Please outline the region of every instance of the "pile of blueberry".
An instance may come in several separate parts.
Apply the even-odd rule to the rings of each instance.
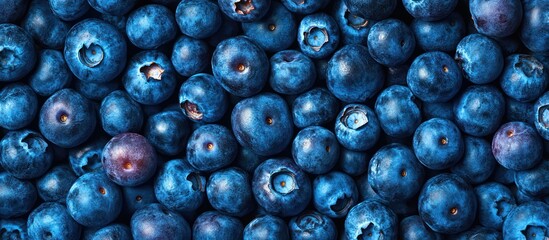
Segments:
[[[499,239],[512,240],[549,239],[549,0],[0,0],[0,240],[91,239],[95,240],[236,239],[316,240]]]

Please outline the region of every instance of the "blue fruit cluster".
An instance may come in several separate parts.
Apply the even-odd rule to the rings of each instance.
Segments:
[[[549,0],[55,0],[0,0],[0,240],[191,240],[367,240],[500,240],[549,240]]]

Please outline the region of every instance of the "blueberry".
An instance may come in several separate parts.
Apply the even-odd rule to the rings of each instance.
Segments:
[[[406,62],[411,56],[415,48],[416,42],[413,32],[405,23],[397,19],[387,19],[376,23],[372,26],[369,32],[367,42],[369,52],[372,58],[382,65],[389,66],[397,66]]]
[[[227,16],[231,19],[238,22],[250,22],[257,21],[264,17],[268,13],[271,4],[271,0],[218,0],[217,2],[221,11]]]
[[[257,155],[267,156],[277,154],[284,150],[290,143],[292,139],[293,131],[291,115],[286,103],[280,96],[270,93],[263,93],[243,100],[237,103],[233,109],[231,117],[231,123],[233,132],[239,144],[243,147],[251,148]]]
[[[469,136],[465,136],[463,140],[464,144],[464,152],[461,160],[451,168],[451,172],[458,175],[471,184],[478,184],[483,182],[491,176],[496,166],[496,162],[491,150],[491,146],[489,142],[484,139]]]
[[[344,173],[336,171],[332,171],[326,174],[317,176],[313,182],[313,202],[316,210],[332,218],[342,218],[346,216],[351,208],[359,202],[359,195],[358,190],[353,179]]]
[[[191,120],[197,122],[211,123],[221,120],[227,111],[229,107],[228,95],[215,79],[213,75],[201,73],[192,76],[183,83],[179,91],[179,101],[182,112]]]
[[[456,7],[459,1],[457,0],[403,0],[403,4],[408,13],[409,13],[415,18],[424,21],[437,21],[442,19],[446,17],[451,14]]]
[[[480,33],[492,37],[498,37],[500,38],[508,36],[514,33],[520,25],[523,14],[522,2],[518,0],[469,0],[469,8],[476,30]]]
[[[393,13],[396,8],[397,4],[397,0],[343,0],[349,9],[350,12],[364,19],[380,20],[384,19],[388,17]]]
[[[529,117],[528,119],[533,119],[534,124],[540,136],[547,140],[549,139],[549,92],[546,92],[536,101],[534,106],[529,105],[530,109],[525,110],[533,110],[533,114],[523,114]]]
[[[76,20],[80,18],[87,13],[90,7],[87,0],[48,0],[50,7],[54,14],[58,16],[61,19],[65,21],[72,21]]]
[[[381,199],[390,202],[404,201],[412,198],[417,195],[424,181],[424,169],[410,148],[400,144],[395,143],[385,146],[376,152],[370,161],[368,172],[368,183]]]
[[[549,27],[548,21],[549,3],[545,1],[539,0],[529,0],[527,1],[522,1],[523,11],[522,26],[520,30],[520,38],[522,42],[530,51],[537,52],[549,52],[549,47],[547,43],[549,40]]]
[[[450,120],[438,118],[434,118],[424,122],[417,128],[413,138],[413,150],[419,161],[427,168],[435,170],[441,170],[451,167],[461,160],[464,150],[464,145],[461,133],[455,124]]]
[[[72,169],[77,176],[81,176],[87,173],[102,169],[102,164],[101,162],[103,149],[108,140],[103,138],[99,138],[86,143],[81,145],[75,148],[69,150],[68,156]]]
[[[30,5],[27,13],[21,24],[21,25],[33,38],[37,42],[46,47],[54,49],[62,49],[65,42],[65,38],[71,26],[57,17],[52,11],[47,1],[33,0]]]
[[[154,186],[151,181],[138,186],[132,187],[124,187],[122,188],[124,200],[124,205],[123,214],[132,215],[138,210],[152,203],[156,203],[158,202],[155,195],[154,190]]]
[[[177,7],[175,14],[177,23],[181,32],[187,36],[197,39],[203,39],[211,36],[216,33],[223,23],[222,14],[217,4],[211,1],[205,0],[191,0],[187,1],[181,1]]]
[[[163,102],[169,98],[175,90],[177,82],[176,76],[176,72],[170,60],[166,55],[159,51],[153,50],[141,52],[133,56],[129,63],[122,80],[124,87],[130,96],[136,101],[142,104],[149,105],[155,105]]]
[[[35,93],[41,96],[48,97],[60,90],[67,87],[72,80],[73,76],[64,59],[62,52],[56,50],[46,49],[40,52],[38,58],[36,66],[33,72],[29,76],[28,83],[29,85]],[[55,69],[55,71],[51,71],[51,69]]]
[[[188,77],[197,74],[201,72],[207,68],[209,64],[210,54],[210,50],[208,45],[205,41],[188,37],[184,35],[179,37],[174,44],[172,53],[171,54],[171,61],[175,69],[180,75]]]
[[[14,22],[24,15],[27,9],[28,4],[29,0],[1,0],[0,5],[2,5],[2,8],[0,8],[0,23],[7,23]]]
[[[412,93],[408,87],[397,85],[393,85],[383,90],[377,97],[375,105],[375,111],[382,129],[388,135],[394,137],[399,137],[399,138],[411,136],[415,130],[421,123],[421,105],[414,95]]]
[[[515,199],[510,189],[498,182],[486,182],[474,188],[478,202],[478,219],[480,224],[486,227],[501,230],[504,221],[507,216],[516,206]]]
[[[121,224],[112,224],[98,230],[91,236],[91,240],[115,239],[131,239],[131,231],[129,227],[125,225]]]
[[[22,28],[16,25],[7,23],[0,24],[0,82],[6,82],[17,81],[24,77],[29,73],[30,73],[34,66],[37,58],[33,41],[30,35]]]
[[[359,151],[365,151],[373,147],[378,141],[381,131],[380,124],[374,112],[367,106],[359,104],[349,104],[341,110],[336,119],[335,128],[335,132],[337,139],[342,146],[350,150]]]
[[[367,171],[369,162],[371,157],[371,155],[366,152],[355,151],[349,150],[345,148],[340,148],[340,152],[341,152],[338,165],[339,169],[347,174],[351,176],[358,176],[362,174]]]
[[[166,155],[173,156],[185,151],[185,148],[187,144],[187,140],[191,132],[189,125],[191,125],[184,115],[176,109],[177,110],[162,111],[149,117],[143,131],[144,135],[159,153]]]
[[[328,57],[337,50],[339,42],[340,35],[338,26],[334,19],[331,16],[324,13],[315,13],[317,14],[306,15],[301,21],[297,30],[297,41],[302,52],[309,57],[319,59]]]
[[[546,70],[541,62],[533,56],[524,54],[515,54],[508,56],[505,60],[505,65],[502,73],[500,76],[500,85],[503,92],[508,96],[518,101],[525,102],[533,101],[542,95],[549,84],[549,72]]]
[[[441,240],[442,236],[438,233],[434,232],[426,226],[420,216],[416,215],[412,215],[402,219],[400,222],[399,231],[399,235],[401,239],[413,239],[434,240]]]
[[[39,105],[37,96],[33,90],[26,84],[15,83],[6,86],[0,89],[0,114],[3,118],[0,118],[0,127],[10,130],[22,129],[31,123],[37,114]]]
[[[20,218],[16,219],[0,219],[0,229],[2,229],[2,232],[0,234],[0,238],[5,239],[28,239],[28,236],[26,219]]]
[[[99,114],[103,130],[112,136],[126,132],[136,132],[140,131],[144,121],[144,115],[140,105],[132,99],[125,91],[119,90],[110,93],[103,99],[99,110]]]
[[[293,216],[297,215],[306,208],[311,199],[312,191],[311,183],[308,177],[294,162],[289,159],[268,159],[257,167],[254,173],[252,181],[252,190],[257,203],[268,213],[282,217]]]
[[[51,166],[54,158],[53,150],[41,135],[31,130],[22,130],[18,131],[11,131],[6,134],[0,143],[0,149],[2,149],[2,153],[0,156],[0,162],[5,171],[9,172],[11,175],[20,179],[30,179],[42,176]]]
[[[0,188],[4,189],[1,196],[0,194],[0,218],[5,219],[11,218],[20,217],[26,214],[32,210],[34,206],[37,199],[37,191],[33,183],[29,181],[21,180],[14,177],[7,172],[0,172]]]
[[[238,168],[233,167],[216,171],[210,175],[206,189],[208,199],[213,208],[223,213],[234,216],[244,216],[253,210],[255,206],[254,199],[252,191],[250,178],[244,170]]]
[[[222,214],[218,212],[212,211],[207,211],[198,216],[195,221],[193,225],[193,230],[192,234],[194,239],[214,239],[223,240],[242,239],[243,231],[244,227],[239,219]]]
[[[292,107],[293,124],[299,128],[303,128],[316,125],[324,125],[332,121],[336,118],[339,105],[338,101],[326,88],[315,88],[297,96],[293,102]]]
[[[350,12],[346,5],[344,0],[337,0],[334,4],[332,14],[339,27],[341,34],[341,42],[346,45],[349,44],[366,44],[368,35],[371,27],[377,22],[371,19],[365,19],[354,14]]]
[[[31,213],[28,218],[27,227],[28,225],[28,232],[30,239],[77,239],[80,237],[81,231],[80,225],[69,215],[65,206],[59,203],[47,202],[42,204],[35,209]]]
[[[72,186],[69,191],[66,201],[67,209],[72,218],[85,227],[100,227],[105,226],[115,220],[121,212],[122,206],[122,192],[118,185],[110,181],[103,171],[97,171],[81,175]]]
[[[460,69],[454,60],[446,53],[436,51],[434,52],[427,52],[420,55],[415,59],[411,65],[407,75],[407,83],[413,94],[423,101],[428,102],[446,102],[453,98],[458,92],[462,84],[462,77]]]
[[[150,240],[162,238],[163,239],[167,238],[170,239],[179,240],[190,239],[191,235],[191,229],[187,221],[179,214],[169,210],[159,204],[150,204],[136,211],[131,218],[131,233],[134,239]]]
[[[128,15],[126,26],[126,34],[131,43],[141,49],[155,49],[162,45],[167,43],[175,38],[177,30],[176,19],[175,21],[174,13],[166,7],[158,4],[148,4],[134,10]]]
[[[208,124],[200,127],[194,131],[187,142],[186,155],[188,162],[195,168],[200,171],[208,172],[217,170],[226,166],[233,162],[237,154],[238,144],[231,131],[224,126],[215,124]]]
[[[549,206],[545,203],[537,201],[532,201],[518,206],[512,211],[508,215],[503,225],[503,239],[543,239],[549,237],[548,231],[549,221]]]
[[[101,13],[106,14],[117,16],[121,16],[126,14],[133,8],[137,1],[138,0],[88,0],[89,5],[95,10]]]
[[[155,195],[159,202],[171,210],[181,212],[189,212],[198,209],[202,204],[206,197],[206,181],[205,177],[199,174],[197,170],[193,169],[191,165],[185,160],[181,159],[175,159],[167,162],[160,168],[154,183],[154,189]]]
[[[348,240],[371,239],[378,239],[382,238],[393,239],[397,239],[398,221],[396,214],[389,208],[376,200],[366,200],[353,207],[348,214],[345,220],[344,227],[344,233]]]
[[[270,215],[254,218],[244,229],[243,236],[243,240],[290,240],[289,230],[286,223],[283,219]]]
[[[270,61],[271,65],[270,77],[269,81],[272,89],[281,94],[293,95],[302,93],[310,89],[314,85],[316,78],[316,70],[313,61],[305,55],[298,51],[292,50],[286,50],[277,53],[271,57]]]
[[[535,167],[531,169],[527,170],[517,171],[514,178],[517,188],[522,192],[528,195],[535,197],[543,197],[549,195],[549,181],[548,177],[549,169],[549,161],[544,160]]]
[[[337,230],[335,225],[331,218],[317,212],[312,211],[308,211],[301,214],[292,218],[289,223],[289,227],[291,238],[297,240],[328,240],[337,238]]]
[[[383,86],[385,75],[382,65],[378,64],[375,60],[371,58],[367,48],[361,45],[350,44],[343,47],[336,52],[331,58],[328,64],[327,71],[327,79],[326,81],[328,89],[341,101],[350,103],[355,102],[363,102],[373,97]],[[369,74],[360,74],[367,72]]]
[[[473,188],[460,177],[453,174],[439,174],[426,182],[420,193],[418,201],[418,206],[419,214],[427,226],[436,232],[446,234],[458,233],[467,229],[473,224],[477,213],[477,200]]]
[[[499,164],[508,169],[519,171],[529,169],[537,165],[542,160],[543,146],[542,140],[532,126],[522,122],[509,122],[501,126],[494,135],[492,141],[492,153]]]
[[[427,21],[416,19],[413,20],[410,26],[416,38],[418,46],[425,51],[436,51],[453,52],[460,41],[466,34],[466,26],[462,16],[459,13],[455,12],[446,17],[438,21]]]
[[[490,38],[480,34],[473,34],[467,36],[460,40],[456,50],[455,57],[456,60],[463,71],[463,76],[474,84],[484,84],[492,82],[497,79],[503,69],[504,63],[503,53],[498,43]]]
[[[74,147],[83,143],[91,136],[95,128],[96,122],[96,111],[93,107],[91,102],[75,91],[71,89],[62,89],[51,96],[43,104],[39,114],[39,127],[42,134],[47,139],[58,146],[67,148]]]
[[[500,125],[504,115],[505,107],[505,101],[502,93],[495,87],[487,85],[481,86],[473,86],[469,87],[455,100],[454,111],[455,121],[458,127],[465,133],[474,136],[481,137],[489,135],[495,132]]]
[[[292,152],[293,158],[296,163],[303,171],[314,174],[324,174],[329,172],[337,163],[339,156],[339,144],[334,133],[329,130],[319,126],[312,126],[303,129],[297,134],[293,141],[292,148]]]
[[[319,11],[331,2],[328,0],[311,1],[289,0],[283,0],[281,1],[288,10],[295,13],[302,14],[310,14]]]
[[[67,194],[68,194],[70,188],[73,184],[76,181],[77,177],[68,165],[59,165],[52,168],[36,181],[36,185],[39,195],[41,199],[47,202],[56,202],[65,203]]]

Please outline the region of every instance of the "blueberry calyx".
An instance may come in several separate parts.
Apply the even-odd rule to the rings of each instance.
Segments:
[[[12,68],[12,69],[9,70],[14,70],[13,68],[18,65],[19,64],[12,64],[19,59],[17,57],[15,54],[15,52],[10,49],[4,48],[0,48],[0,69],[4,70],[4,69]]]
[[[270,185],[272,190],[276,192],[284,195],[289,194],[295,190],[299,189],[300,188],[296,185],[297,181],[295,178],[295,174],[291,172],[288,170],[282,170],[280,171],[272,174],[270,181]]]
[[[346,127],[355,130],[357,130],[364,126],[368,123],[368,119],[367,112],[360,108],[355,106],[353,106],[345,109],[343,114],[340,120]]]
[[[162,80],[162,75],[164,71],[164,69],[158,64],[154,62],[150,63],[152,64],[146,65],[140,68],[140,72],[144,74],[147,80],[153,79],[158,81]]]
[[[311,27],[308,31],[304,32],[304,40],[306,45],[310,46],[313,50],[317,52],[321,50],[324,45],[329,42],[329,35],[326,29],[324,28],[315,27]],[[322,39],[318,39],[321,38],[322,36]]]
[[[184,109],[185,115],[193,120],[201,120],[203,117],[203,113],[199,111],[198,106],[195,104],[189,101],[186,101],[182,103],[181,102],[180,107]]]
[[[192,189],[195,191],[199,191],[204,192],[205,190],[205,188],[201,180],[200,174],[193,172],[186,177],[186,180],[192,183]]]
[[[330,209],[336,213],[339,214],[344,213],[351,207],[353,203],[353,199],[350,197],[346,195],[343,195],[343,196],[337,199],[336,203],[330,206]]]
[[[101,46],[100,46],[96,44],[92,43],[88,45],[89,46],[83,45],[82,47],[79,51],[79,60],[86,66],[92,68],[98,66],[103,61],[104,57],[104,52]]]
[[[308,230],[313,230],[317,227],[321,225],[322,225],[324,220],[317,214],[313,212],[303,214],[297,218],[297,224],[301,229]]]
[[[250,14],[255,8],[255,7],[252,2],[252,0],[236,0],[234,4],[235,7],[235,11],[237,14],[244,15]]]
[[[544,105],[540,107],[538,111],[538,121],[543,124],[544,127],[549,128],[549,105]]]
[[[528,55],[520,55],[516,64],[515,62],[514,68],[517,69],[521,70],[527,77],[537,76],[541,76],[543,73],[543,64],[538,61],[537,59],[532,56]]]
[[[368,26],[369,22],[368,20],[361,17],[353,14],[348,10],[346,10],[344,14],[344,18],[346,19],[347,25],[352,27],[357,30],[359,30],[363,28]]]

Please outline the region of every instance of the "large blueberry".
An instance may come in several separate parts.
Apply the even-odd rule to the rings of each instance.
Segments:
[[[99,112],[101,122],[103,130],[112,136],[122,133],[129,132],[138,132],[140,131],[144,121],[144,114],[139,104],[132,99],[125,91],[117,90],[109,94],[102,100]]]
[[[48,97],[60,90],[68,86],[72,80],[73,76],[64,59],[63,53],[57,50],[45,49],[40,52],[36,66],[33,72],[29,75],[28,82],[29,86],[33,89],[35,93],[41,96]],[[51,70],[55,68],[55,72]]]
[[[468,136],[464,136],[464,152],[461,160],[451,168],[451,172],[458,175],[471,184],[478,184],[483,182],[490,177],[497,164],[491,150],[491,146],[489,142],[482,138]]]
[[[501,230],[504,221],[507,216],[516,206],[515,199],[510,189],[498,182],[487,182],[477,186],[474,190],[476,194],[478,202],[478,220],[481,225],[495,229]]]
[[[179,91],[179,102],[182,112],[191,120],[195,122],[203,122],[208,123],[215,122],[223,118],[229,107],[228,95],[215,79],[213,75],[201,73],[192,76],[183,83]]]
[[[504,115],[505,107],[505,101],[503,95],[496,87],[487,85],[481,86],[472,86],[466,89],[461,96],[455,99],[454,111],[455,121],[458,127],[465,133],[474,136],[481,137],[489,135],[495,132],[500,125]]]
[[[37,42],[46,47],[56,49],[61,49],[65,42],[65,38],[69,30],[70,25],[60,19],[51,11],[50,6],[47,1],[33,0],[30,5],[27,14],[23,20],[21,25]]]
[[[383,204],[375,200],[366,200],[353,207],[350,211],[345,220],[344,227],[344,233],[348,240],[376,239],[397,239],[398,223],[398,219],[395,213],[389,208]]]
[[[59,203],[46,202],[34,209],[29,216],[27,222],[28,232],[30,239],[80,239],[81,227],[69,214],[65,206]]]
[[[460,41],[466,33],[466,25],[462,17],[459,13],[455,12],[443,19],[438,21],[427,21],[416,19],[413,20],[410,26],[416,38],[417,44],[419,47],[425,51],[436,51],[453,52]]]
[[[508,56],[505,60],[505,65],[502,73],[500,76],[500,85],[503,92],[508,96],[518,101],[525,102],[533,101],[542,95],[549,84],[549,71],[544,67],[543,63],[531,55],[521,54],[515,54]]]
[[[374,112],[367,106],[359,104],[349,104],[341,110],[336,119],[335,128],[335,132],[337,139],[342,146],[348,149],[356,151],[365,151],[373,147],[377,142],[380,136],[381,132],[380,124]]]
[[[271,68],[269,82],[272,89],[281,94],[286,94],[290,95],[299,94],[310,89],[314,84],[317,76],[315,66],[313,61],[301,52],[294,50],[284,50],[286,51],[281,51],[273,55],[270,60]]]
[[[255,208],[255,204],[251,186],[251,180],[247,173],[243,170],[238,168],[233,167],[214,172],[210,175],[206,189],[208,199],[213,208],[223,213],[234,216],[243,216],[249,213]]]
[[[222,14],[217,4],[211,1],[205,0],[189,0],[187,1],[181,1],[177,7],[175,14],[177,23],[181,32],[187,36],[197,39],[203,39],[211,36],[216,33],[221,26],[223,21]]]
[[[155,203],[146,206],[134,213],[131,219],[131,232],[134,239],[147,240],[165,239],[182,240],[190,239],[191,235],[191,228],[186,220],[179,214],[169,210],[159,204]]]
[[[484,84],[489,83],[497,79],[503,69],[504,63],[504,59],[502,51],[498,43],[494,40],[481,34],[473,34],[465,37],[459,42],[456,49],[455,58],[462,70],[464,78],[476,84]]]
[[[350,209],[359,202],[359,194],[354,179],[344,173],[336,171],[333,171],[326,174],[317,176],[313,182],[313,201],[315,209],[321,213],[333,218],[340,218],[345,217]]]
[[[3,189],[2,194],[0,194],[0,218],[5,219],[23,216],[24,215],[32,210],[37,199],[37,191],[33,183],[28,181],[20,180],[14,177],[7,172],[0,172],[0,189]]]
[[[0,89],[0,117],[0,127],[10,130],[16,130],[25,127],[31,123],[37,114],[39,105],[37,95],[27,84],[15,83],[6,86]]]
[[[34,67],[37,57],[33,41],[30,35],[22,28],[16,25],[7,23],[0,24],[0,82],[7,82],[19,80],[28,74]]]
[[[417,127],[421,124],[421,104],[412,93],[407,86],[393,85],[383,90],[377,97],[375,105],[375,111],[380,123],[381,127],[386,134],[393,137],[407,137],[412,135]]]
[[[338,26],[334,19],[329,15],[325,13],[318,13],[314,14],[308,15],[302,19],[299,25],[297,33],[297,41],[302,52],[306,55],[312,58],[319,59],[328,57],[337,50],[339,42],[340,35]]]
[[[164,6],[156,4],[148,4],[134,10],[128,15],[126,26],[126,34],[131,43],[141,49],[154,49],[174,39],[177,32],[177,26],[174,14],[171,10]]]
[[[405,23],[397,19],[387,19],[376,23],[372,26],[369,32],[367,42],[369,52],[372,58],[382,65],[389,66],[397,66],[406,62],[411,56],[415,48],[416,42],[413,32]]]
[[[73,184],[76,181],[77,177],[68,165],[59,165],[54,167],[44,174],[41,178],[37,179],[36,184],[37,190],[39,195],[41,199],[47,202],[56,202],[65,203],[67,194],[68,194],[70,188]]]
[[[503,239],[547,239],[549,236],[549,205],[545,203],[537,201],[532,201],[527,203],[522,204],[509,213],[503,225]]]
[[[488,36],[502,38],[513,34],[517,30],[521,23],[523,12],[522,5],[520,0],[469,0],[469,8],[475,27],[478,32]]]
[[[243,237],[244,240],[289,240],[290,236],[288,226],[284,220],[278,217],[270,215],[265,215],[254,219],[244,228]]]
[[[498,163],[508,169],[520,171],[529,169],[537,165],[542,160],[543,148],[542,140],[533,127],[523,122],[509,122],[501,126],[494,135],[492,141],[492,152]]]
[[[192,234],[194,239],[210,239],[225,240],[242,239],[243,231],[244,227],[239,219],[225,215],[221,213],[214,211],[207,211],[198,216],[195,221],[193,225],[193,230]]]
[[[157,113],[149,117],[144,128],[143,134],[149,141],[152,146],[160,153],[166,155],[173,156],[185,151],[185,148],[187,144],[187,140],[191,132],[190,127],[190,123],[184,115],[176,109],[172,110],[168,110]]]
[[[461,160],[464,150],[464,145],[461,133],[457,126],[450,120],[438,118],[434,118],[424,122],[417,128],[413,138],[413,149],[419,161],[427,168],[435,170],[440,170],[451,167]]]
[[[208,172],[217,170],[230,164],[235,158],[238,152],[238,144],[231,131],[222,125],[212,124],[208,124],[200,127],[193,132],[187,143],[186,156],[189,163],[198,170]]]
[[[300,95],[295,98],[292,105],[292,110],[293,122],[296,127],[301,128],[317,125],[324,125],[334,120],[337,115],[339,107],[339,102],[335,96],[325,88],[315,88]]]
[[[327,173],[336,165],[339,158],[340,148],[336,137],[334,133],[327,129],[319,126],[310,126],[299,131],[293,141],[292,148],[292,155],[295,162],[303,171],[314,174],[323,174]]]
[[[30,179],[40,177],[49,169],[52,164],[54,157],[53,149],[40,134],[30,130],[22,130],[18,131],[10,131],[5,135],[0,143],[0,149],[3,151],[0,155],[0,163],[4,170],[10,173],[11,175],[20,179]]]
[[[184,35],[179,37],[174,44],[173,49],[171,55],[171,61],[175,69],[180,75],[188,77],[199,73],[206,69],[209,65],[211,52],[207,43],[203,40],[195,39]]]

